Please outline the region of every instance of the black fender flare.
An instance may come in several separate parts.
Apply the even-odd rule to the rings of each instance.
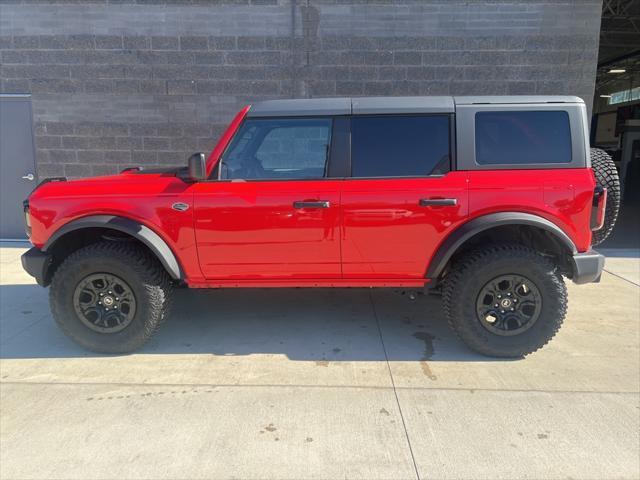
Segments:
[[[451,258],[460,247],[468,240],[482,231],[505,225],[524,225],[537,227],[550,233],[562,245],[570,251],[572,255],[577,254],[577,249],[574,243],[562,229],[552,222],[540,216],[521,212],[499,212],[478,217],[466,222],[450,234],[440,246],[432,258],[427,270],[426,278],[437,279],[443,271]]]
[[[137,239],[147,246],[155,255],[172,278],[176,280],[184,280],[184,273],[177,258],[171,249],[163,239],[153,230],[137,221],[124,217],[109,215],[93,215],[74,220],[66,224],[57,230],[47,241],[41,250],[46,253],[61,237],[73,231],[89,228],[105,228],[114,230],[125,233]]]

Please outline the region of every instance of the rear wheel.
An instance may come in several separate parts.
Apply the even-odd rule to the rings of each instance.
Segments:
[[[128,242],[100,242],[78,250],[65,259],[54,274],[50,290],[50,305],[55,320],[66,335],[86,349],[104,353],[124,353],[139,349],[156,331],[168,314],[172,286],[166,272],[154,257],[142,247]]]
[[[444,310],[450,325],[462,341],[472,349],[485,355],[500,357],[522,357],[539,349],[551,340],[563,322],[567,307],[567,293],[563,280],[552,261],[528,247],[517,245],[500,245],[478,249],[465,255],[455,263],[445,281],[443,293]]]
[[[592,244],[597,245],[603,242],[611,233],[615,225],[618,215],[621,203],[621,189],[619,177],[615,164],[611,158],[605,151],[595,148],[591,148],[591,165],[598,185],[607,189],[607,202],[605,210],[604,226],[599,230],[593,232],[592,239]]]

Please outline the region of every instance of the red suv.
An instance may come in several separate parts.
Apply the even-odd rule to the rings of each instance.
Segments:
[[[566,316],[567,296],[563,275],[577,283],[599,281],[605,258],[590,248],[612,230],[618,207],[618,176],[607,154],[589,152],[586,108],[578,97],[407,97],[403,98],[344,98],[264,101],[244,108],[238,113],[210,155],[194,154],[185,168],[156,169],[130,168],[118,175],[68,181],[62,177],[43,181],[24,203],[27,229],[34,247],[22,256],[23,266],[43,286],[50,285],[51,312],[62,330],[83,347],[100,352],[130,352],[147,342],[167,315],[173,288],[306,287],[416,287],[442,293],[444,310],[453,329],[470,348],[490,356],[519,357],[539,349],[553,337]]]

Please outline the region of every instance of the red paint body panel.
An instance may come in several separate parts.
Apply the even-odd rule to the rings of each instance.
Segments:
[[[323,180],[319,181],[225,181],[203,182],[195,185],[195,229],[203,275],[208,279],[254,279],[341,278],[339,224],[340,194],[340,180]],[[297,201],[329,201],[329,208],[311,209],[295,209],[293,203]]]
[[[595,181],[592,169],[454,171],[440,177],[416,178],[336,179],[293,181],[213,181],[190,183],[172,175],[126,173],[113,176],[44,184],[29,197],[33,244],[41,248],[53,233],[69,222],[90,215],[117,215],[138,221],[156,232],[167,244],[179,260],[189,286],[201,288],[232,287],[307,287],[422,286],[428,281],[424,276],[430,261],[440,245],[461,225],[475,218],[498,212],[523,212],[541,216],[557,225],[571,238],[580,253],[589,250],[591,241],[590,220]],[[212,171],[250,109],[246,107],[236,115],[207,160],[207,171]],[[296,201],[328,201],[329,208],[309,209],[293,208]],[[420,199],[455,199],[456,204],[447,206],[420,206]],[[171,206],[178,201],[192,207],[185,211],[174,210]]]
[[[523,212],[537,215],[545,218],[560,227],[574,242],[579,252],[584,252],[590,250],[591,238],[590,219],[595,183],[595,178],[591,169],[560,169],[520,170],[516,172],[507,170],[483,171],[467,171],[469,183],[470,218],[503,211]]]
[[[465,220],[469,211],[467,187],[467,172],[451,172],[441,177],[381,179],[352,179],[344,181],[342,193],[343,227],[342,238],[343,270],[344,278],[424,278],[426,267],[440,241]],[[458,202],[456,206],[421,207],[419,199],[454,199]]]
[[[32,228],[31,241],[40,249],[52,234],[67,223],[80,218],[92,215],[116,215],[132,219],[145,225],[156,232],[172,250],[178,259],[187,277],[197,279],[201,278],[193,227],[193,209],[181,212],[172,209],[171,205],[177,201],[193,205],[193,186],[173,176],[146,174],[125,173],[120,175],[69,181],[48,183],[36,189],[29,198]]]
[[[255,280],[207,280],[200,283],[189,283],[190,288],[293,288],[297,287],[308,288],[318,287],[329,288],[356,288],[379,287],[406,287],[421,288],[429,283],[429,279],[377,279],[366,278],[360,279],[338,279],[324,278],[313,279],[295,278],[297,279]]]

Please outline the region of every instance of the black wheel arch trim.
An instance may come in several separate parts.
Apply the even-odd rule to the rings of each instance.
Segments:
[[[136,221],[125,217],[110,215],[93,215],[74,220],[66,224],[57,230],[47,241],[41,250],[46,254],[61,237],[70,232],[87,228],[106,228],[116,230],[128,234],[142,242],[151,250],[174,280],[184,280],[184,272],[177,258],[172,250],[162,238],[154,231],[145,225]]]
[[[565,247],[574,255],[578,253],[575,244],[563,230],[551,221],[537,215],[520,212],[499,212],[474,218],[459,227],[448,236],[441,244],[432,258],[426,273],[426,278],[437,279],[444,270],[448,262],[458,249],[468,240],[479,233],[496,227],[508,225],[524,225],[538,227],[550,233]]]

